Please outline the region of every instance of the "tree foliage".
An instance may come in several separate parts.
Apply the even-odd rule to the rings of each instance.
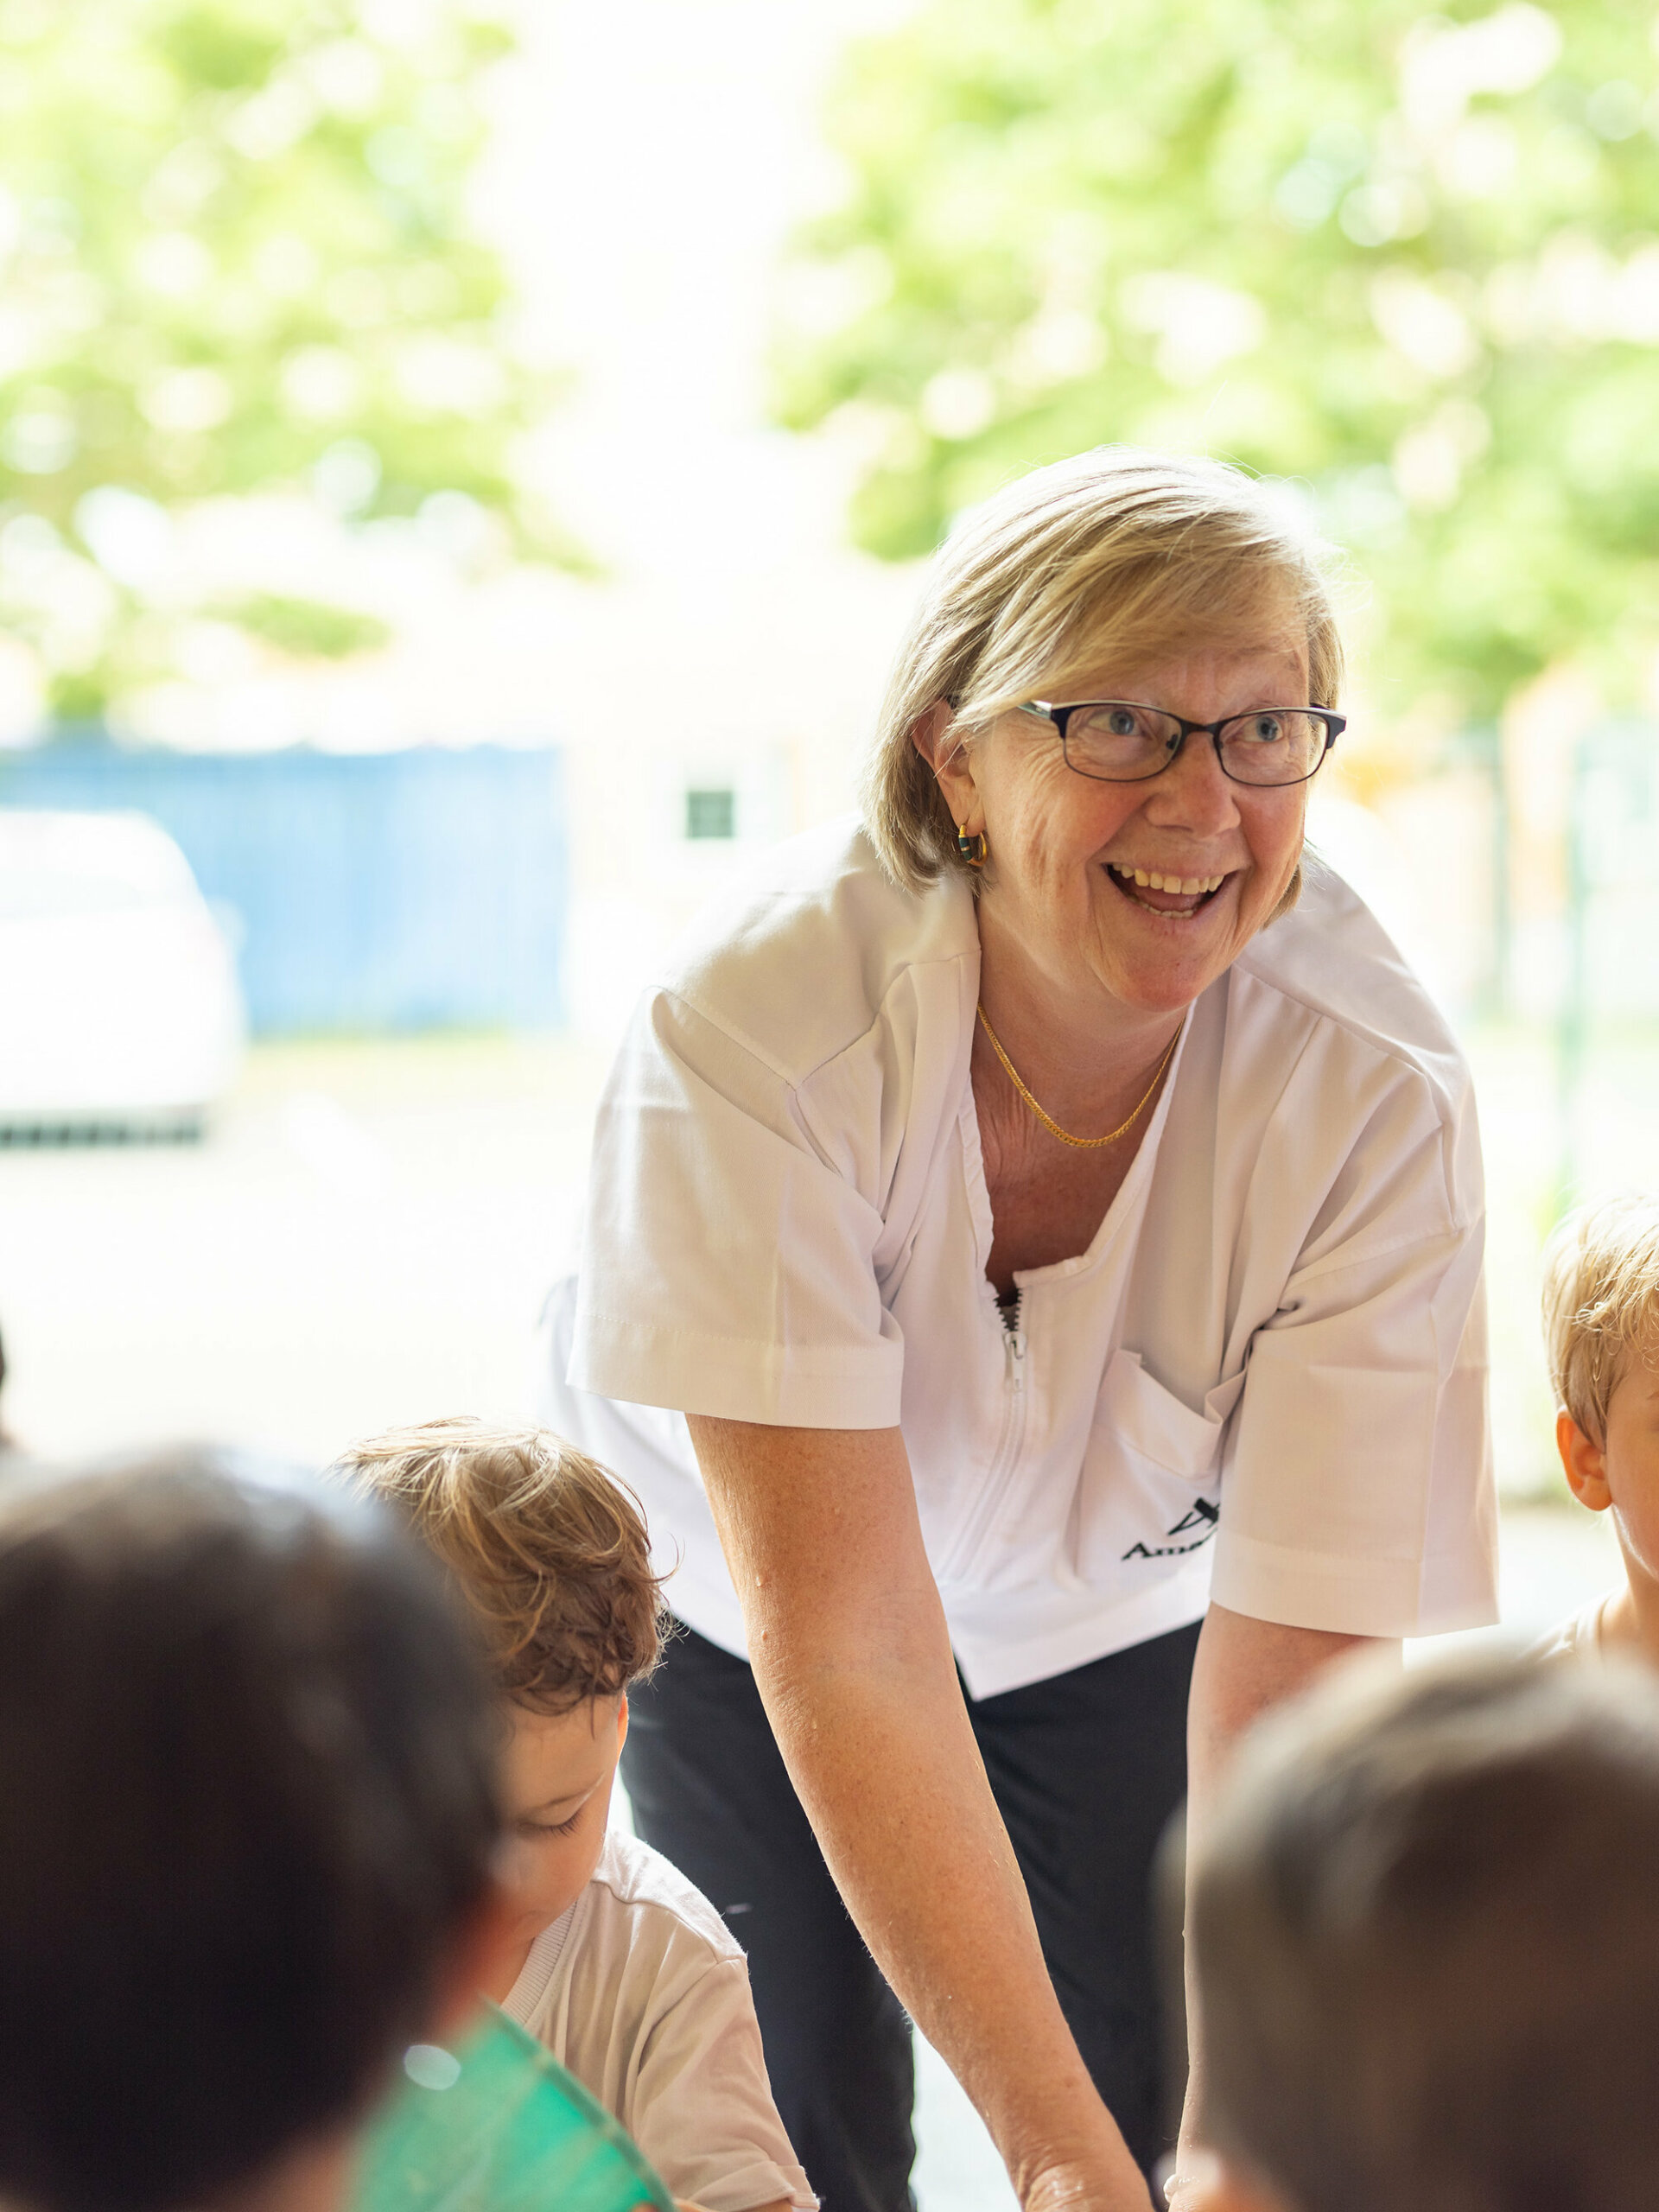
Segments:
[[[468,230],[463,194],[482,130],[475,97],[480,73],[508,43],[500,26],[459,0],[0,0],[0,610],[46,656],[60,711],[85,714],[168,669],[181,608],[159,607],[148,586],[171,517],[205,501],[294,488],[354,521],[413,515],[435,496],[466,501],[506,519],[521,546],[545,543],[548,529],[515,499],[511,442],[543,403],[543,382],[502,343],[507,296],[497,259]],[[276,595],[208,607],[215,618],[289,653],[340,653],[384,633],[359,613]]]
[[[854,50],[829,122],[851,181],[844,204],[802,238],[780,355],[779,411],[797,428],[838,416],[868,455],[852,524],[863,545],[895,558],[930,549],[954,512],[1016,470],[1107,440],[1201,448],[1310,487],[1325,524],[1379,586],[1377,676],[1397,700],[1425,683],[1464,709],[1490,710],[1517,683],[1558,658],[1586,658],[1615,691],[1635,684],[1659,637],[1659,123],[1652,8],[1622,0],[1450,6],[1434,15],[1403,0],[929,0],[900,31]]]

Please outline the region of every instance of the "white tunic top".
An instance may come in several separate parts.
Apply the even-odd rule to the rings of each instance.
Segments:
[[[741,1653],[744,1634],[681,1414],[818,1427],[903,1427],[925,1541],[967,1683],[978,1697],[1047,1677],[1199,1618],[1207,1599],[1285,1624],[1382,1636],[1426,1633],[1495,1618],[1495,1515],[1486,1416],[1481,1160],[1467,1071],[1442,1018],[1357,898],[1312,857],[1300,906],[1261,934],[1195,1004],[1130,1173],[1085,1252],[1020,1274],[1017,1327],[1007,1329],[985,1273],[993,1236],[969,1071],[981,957],[971,893],[955,875],[918,896],[893,887],[861,830],[844,823],[791,841],[642,1001],[599,1112],[579,1281],[553,1294],[549,1415],[608,1462],[643,1497],[676,1611],[702,1635]]]
[[[661,1855],[634,1837],[612,1830],[593,1878],[567,1912],[538,1936],[503,2008],[547,2046],[635,2139],[677,2198],[693,2200],[709,2212],[741,2212],[784,2201],[810,2212],[817,2202],[791,2147],[772,2097],[743,1952],[711,1904]]]

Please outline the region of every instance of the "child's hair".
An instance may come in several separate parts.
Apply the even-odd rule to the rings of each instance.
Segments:
[[[664,1611],[639,1502],[601,1465],[545,1428],[496,1427],[457,1417],[388,1433],[355,1446],[340,1462],[340,1472],[398,1508],[447,1572],[481,1630],[499,1688],[512,1701],[537,1712],[560,1714],[592,1698],[617,1696],[652,1671],[661,1650]]]
[[[1543,1308],[1550,1371],[1558,1402],[1593,1443],[1604,1444],[1610,1399],[1632,1355],[1641,1357],[1659,1343],[1659,1198],[1630,1193],[1574,1212],[1560,1224],[1545,1252]]]
[[[1636,1670],[1552,1669],[1488,1658],[1397,1676],[1335,1682],[1272,1721],[1245,1747],[1198,1861],[1190,1927],[1201,2025],[1205,2139],[1300,2212],[1650,2212],[1659,2199],[1659,1688]]]
[[[406,2045],[428,2028],[459,1937],[485,1896],[498,1827],[494,1702],[467,1628],[430,1567],[390,1516],[315,1485],[238,1478],[204,1453],[157,1459],[12,1492],[0,1516],[0,2200],[44,2212],[161,2212],[227,2199],[310,2137],[353,2124]]]

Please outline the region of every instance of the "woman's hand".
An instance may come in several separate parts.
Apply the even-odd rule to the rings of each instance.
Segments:
[[[942,1605],[925,1557],[907,1459],[900,1432],[791,1429],[690,1416],[690,1433],[745,1619],[755,1679],[788,1769],[843,1899],[891,1986],[982,2114],[1027,2212],[1147,2212],[1147,2186],[1088,2075],[1053,1992],[1016,1861],[987,1782],[957,1675]]]
[[[753,2212],[791,2212],[791,2200],[785,2198],[772,2201],[765,2205],[753,2209]],[[675,2202],[678,2212],[705,2212],[705,2208],[688,2201],[676,2199]],[[634,2209],[634,2212],[651,2212],[651,2208],[642,2205]]]
[[[753,2212],[792,2212],[790,2199],[781,2198],[753,2209]],[[686,2200],[677,2200],[675,2202],[678,2212],[705,2212],[705,2208]],[[650,2208],[643,2206],[635,2209],[635,2212],[650,2212]]]
[[[1073,2157],[1045,2167],[1020,2195],[1023,2212],[1147,2212],[1151,2201],[1145,2180],[1114,2128],[1115,2145],[1105,2146],[1106,2156]]]

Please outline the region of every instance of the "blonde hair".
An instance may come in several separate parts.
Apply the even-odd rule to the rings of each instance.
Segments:
[[[1324,550],[1243,471],[1216,461],[1104,446],[1022,476],[971,512],[941,549],[890,682],[862,785],[866,828],[895,881],[918,890],[953,867],[968,871],[933,771],[912,741],[914,724],[938,700],[949,702],[965,738],[1048,685],[1061,695],[1106,653],[1140,657],[1198,638],[1224,645],[1243,640],[1268,609],[1305,626],[1313,705],[1334,705],[1344,662]]]
[[[1633,1353],[1642,1357],[1659,1343],[1659,1198],[1631,1192],[1579,1211],[1562,1222],[1549,1241],[1544,1257],[1543,1315],[1551,1377],[1557,1399],[1582,1432],[1599,1446],[1605,1443],[1611,1397]]]
[[[352,1447],[336,1470],[359,1489],[389,1502],[435,1557],[479,1628],[500,1690],[514,1702],[556,1715],[596,1697],[616,1696],[653,1669],[660,1652],[664,1617],[659,1580],[652,1572],[647,1532],[637,1499],[601,1466],[548,1429],[496,1427],[455,1417],[390,1432]]]

